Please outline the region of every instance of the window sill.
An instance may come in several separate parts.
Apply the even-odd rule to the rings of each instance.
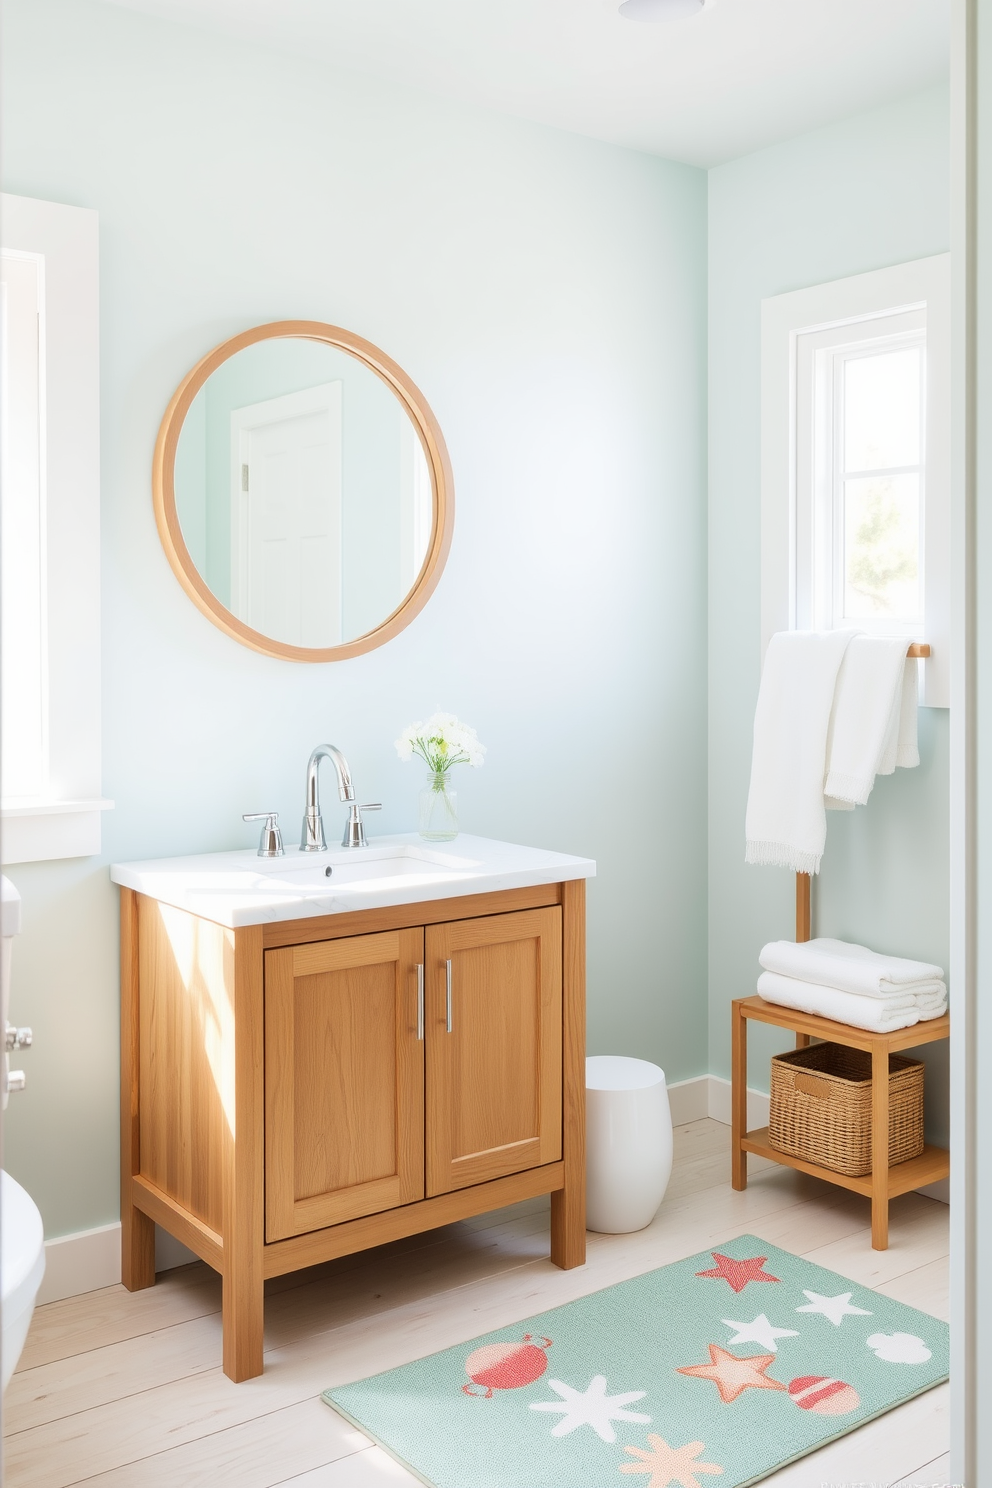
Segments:
[[[0,853],[3,865],[95,855],[100,854],[102,812],[113,809],[114,803],[104,797],[80,800],[11,802],[0,805]]]

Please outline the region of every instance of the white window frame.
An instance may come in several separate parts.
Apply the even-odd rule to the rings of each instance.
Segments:
[[[876,321],[880,348],[894,325],[887,317],[906,315],[918,325],[921,311],[925,317],[927,352],[925,459],[925,513],[921,552],[926,633],[907,636],[931,644],[931,656],[923,665],[921,702],[930,707],[948,707],[950,699],[950,254],[944,254],[765,299],[762,303],[761,426],[761,651],[775,631],[822,626],[825,615],[809,603],[812,556],[811,531],[816,518],[817,476],[814,460],[815,443],[808,426],[813,416],[802,393],[803,366],[821,347],[868,340]]]
[[[3,249],[4,281],[2,285],[3,363],[0,369],[0,441],[3,445],[0,466],[0,489],[5,491],[8,480],[30,480],[32,491],[20,491],[28,499],[18,512],[4,512],[0,545],[4,562],[0,583],[3,600],[2,714],[3,736],[1,752],[3,785],[8,794],[31,795],[24,789],[11,792],[11,775],[16,779],[27,768],[37,790],[48,782],[46,597],[44,590],[45,515],[44,360],[44,260],[41,255]],[[33,332],[35,347],[33,387],[12,387],[11,368],[16,366],[18,384],[27,368],[14,359],[25,350]],[[24,753],[14,767],[5,753],[18,722],[24,726],[20,744],[33,759],[33,772]],[[17,270],[27,267],[34,273],[33,307],[29,313],[25,300],[25,285]],[[14,427],[14,418],[30,420],[30,429]],[[6,716],[19,710],[30,711],[30,719]],[[21,677],[10,686],[9,671],[21,669]],[[12,669],[11,653],[15,644],[20,654]],[[31,673],[28,696],[22,691],[27,675]]]
[[[47,786],[38,797],[0,803],[0,855],[4,864],[99,854],[102,812],[113,806],[101,794],[101,715],[98,217],[95,211],[6,194],[0,195],[3,248],[44,258],[45,476],[44,502],[47,681]]]

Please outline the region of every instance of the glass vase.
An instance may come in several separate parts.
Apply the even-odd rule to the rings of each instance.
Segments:
[[[419,833],[426,841],[451,841],[459,835],[459,825],[457,811],[457,793],[450,785],[446,771],[431,772],[419,794]]]

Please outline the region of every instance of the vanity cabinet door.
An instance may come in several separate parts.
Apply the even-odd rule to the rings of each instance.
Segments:
[[[426,929],[427,1007],[427,1192],[429,1197],[561,1159],[562,920],[559,906],[431,926]]]
[[[418,964],[423,962],[424,932],[414,929],[289,947],[265,953],[265,1186],[266,1240],[271,1242],[409,1203],[424,1197],[424,1040],[418,1036]]]

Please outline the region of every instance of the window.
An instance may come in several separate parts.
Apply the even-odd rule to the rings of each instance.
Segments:
[[[0,526],[2,546],[2,854],[5,863],[99,853],[101,812],[110,805],[100,795],[99,387],[96,213],[77,208],[3,195],[3,244],[0,253],[0,356],[2,360]]]
[[[44,607],[43,405],[43,257],[4,250],[0,254],[0,561],[0,581],[2,657],[0,661],[3,789],[5,798],[23,800],[43,795],[47,773],[47,712],[44,681],[46,666]]]
[[[929,641],[933,656],[925,665],[923,702],[947,707],[949,688],[948,506],[949,502],[949,323],[948,255],[765,300],[762,325],[762,646],[776,629],[853,627],[867,632]]]

